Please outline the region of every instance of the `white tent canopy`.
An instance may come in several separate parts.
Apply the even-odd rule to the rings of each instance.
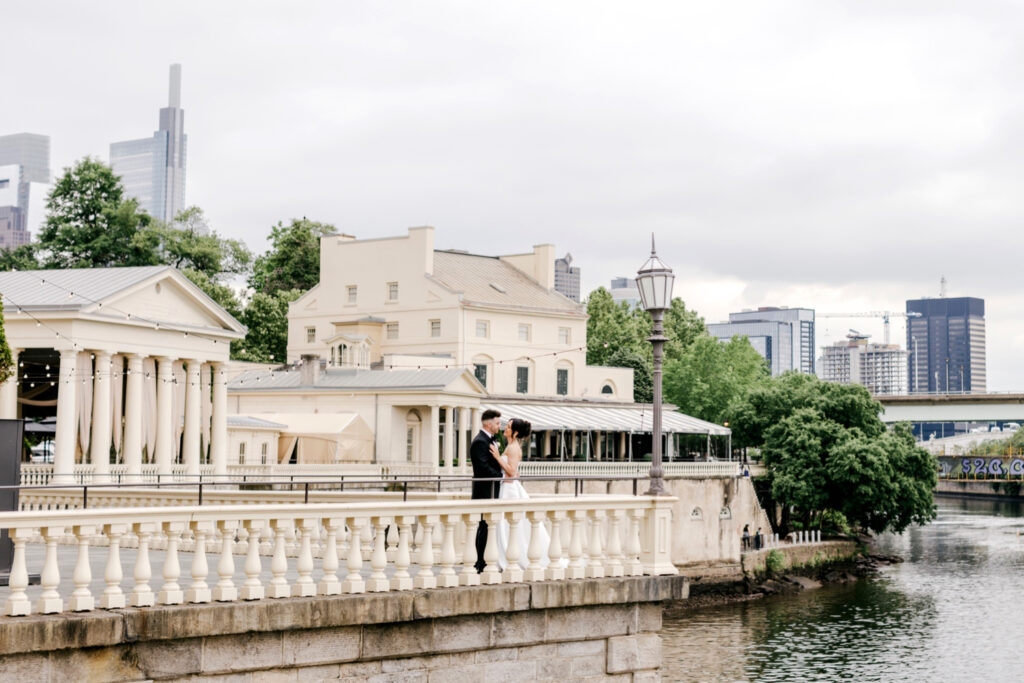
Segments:
[[[490,404],[484,407],[499,410],[504,418],[521,418],[530,421],[534,430],[602,431],[642,433],[652,431],[652,412],[650,406],[639,404],[635,407],[611,406],[551,405],[518,403]],[[665,410],[662,415],[662,431],[667,434],[729,435],[731,431],[726,427],[694,418],[678,412]]]
[[[281,435],[278,448],[278,462],[288,462],[293,449],[297,447],[296,460],[299,464],[322,463],[358,463],[373,462],[374,434],[365,421],[356,413],[319,413],[315,414],[299,413],[246,413],[251,417],[285,425],[280,431]]]

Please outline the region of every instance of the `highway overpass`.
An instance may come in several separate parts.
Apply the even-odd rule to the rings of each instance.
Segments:
[[[886,396],[875,397],[883,406],[882,420],[887,423],[905,422],[922,423],[1011,421],[1024,423],[1024,393],[990,393],[988,394],[957,394]]]

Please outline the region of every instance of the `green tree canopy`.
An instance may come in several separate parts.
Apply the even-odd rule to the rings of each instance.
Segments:
[[[653,381],[651,364],[643,355],[634,349],[624,348],[618,348],[608,359],[607,365],[614,367],[632,368],[634,372],[633,381],[633,401],[650,404],[653,400]]]
[[[32,270],[41,268],[37,255],[38,245],[35,243],[29,243],[20,246],[14,249],[6,249],[0,250],[0,271],[23,270]]]
[[[724,344],[704,333],[694,338],[685,348],[665,362],[663,383],[665,399],[674,404],[684,413],[719,424],[727,420],[729,407],[747,396],[754,387],[768,378],[768,369],[763,357],[752,347],[746,337],[738,336]]]
[[[304,292],[318,284],[320,279],[320,237],[336,233],[334,226],[302,218],[293,220],[287,226],[280,222],[272,228],[270,237],[271,247],[267,252],[256,258],[248,285],[257,292],[268,294],[295,289]]]
[[[241,360],[260,362],[285,362],[287,347],[287,320],[288,304],[301,296],[302,292],[296,289],[279,291],[272,294],[260,292],[254,293],[241,316],[241,322],[249,328],[245,339],[232,343],[232,357]]]
[[[155,229],[159,242],[159,257],[162,262],[180,269],[202,272],[212,280],[247,272],[253,257],[242,241],[220,237],[209,226],[202,210],[197,207],[189,207],[180,213],[170,226],[162,226]]]
[[[601,287],[591,293],[587,302],[587,364],[601,366],[613,365],[610,361],[613,355],[622,352],[623,358],[630,357],[632,353],[643,357],[644,350],[641,345],[643,337],[636,318],[626,302],[615,302],[608,290]]]

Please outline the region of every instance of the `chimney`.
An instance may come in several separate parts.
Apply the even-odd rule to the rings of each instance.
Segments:
[[[309,386],[317,384],[320,373],[320,359],[318,355],[314,354],[302,354],[300,362],[300,384],[303,386]]]

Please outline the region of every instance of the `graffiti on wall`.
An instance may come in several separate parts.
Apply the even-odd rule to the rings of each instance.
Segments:
[[[971,477],[981,476],[1000,477],[1010,476],[1017,477],[1024,477],[1024,458],[976,457],[950,457],[939,457],[940,476],[944,478]]]

